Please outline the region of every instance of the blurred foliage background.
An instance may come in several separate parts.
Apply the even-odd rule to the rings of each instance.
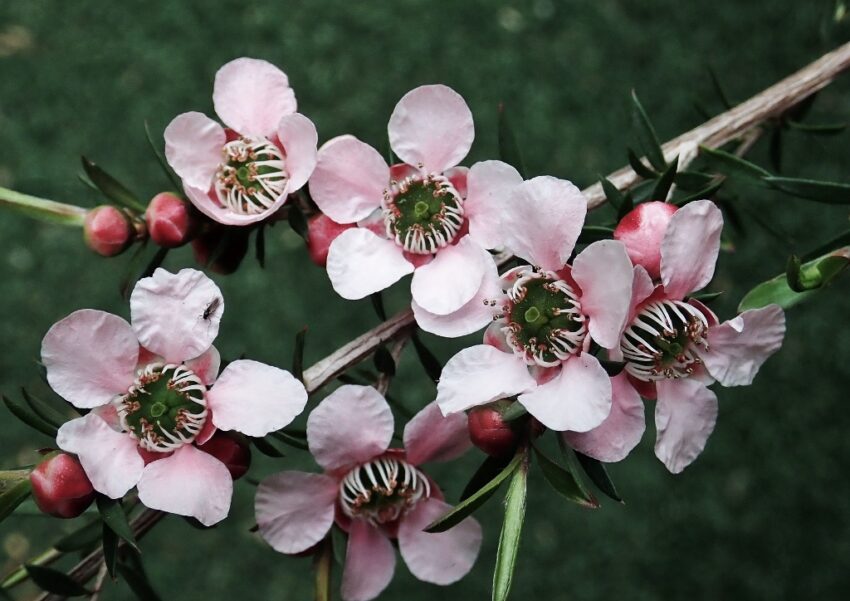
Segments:
[[[0,8],[0,185],[62,201],[92,206],[100,200],[77,180],[80,153],[91,157],[147,197],[168,187],[143,138],[146,119],[157,137],[173,115],[190,109],[212,114],[211,90],[215,69],[238,55],[265,58],[288,72],[302,111],[316,122],[322,140],[348,132],[384,149],[388,115],[402,94],[419,84],[444,82],[464,95],[476,116],[476,142],[466,163],[496,156],[496,106],[506,102],[531,175],[554,174],[584,186],[624,163],[629,137],[629,90],[636,88],[664,140],[703,121],[694,104],[721,111],[707,68],[714,67],[730,96],[741,101],[848,38],[831,0],[800,2],[570,0],[345,2],[329,0],[261,2],[214,0],[188,2],[4,0]],[[841,599],[850,592],[850,413],[847,408],[849,282],[844,279],[813,302],[790,311],[787,343],[750,388],[720,390],[721,412],[716,431],[700,459],[677,478],[669,475],[652,454],[653,427],[630,458],[610,470],[627,503],[589,511],[565,503],[535,474],[513,598],[570,599]],[[0,212],[0,392],[16,395],[21,385],[46,393],[35,368],[41,338],[51,324],[77,308],[93,307],[129,315],[116,290],[128,258],[99,259],[84,248],[80,233]],[[247,356],[287,367],[297,329],[309,325],[306,360],[310,364],[378,322],[368,302],[346,303],[334,295],[323,271],[312,266],[299,239],[282,223],[267,233],[267,269],[250,260],[233,277],[212,276],[223,288],[227,304],[218,345],[225,357]],[[241,481],[230,519],[211,531],[195,531],[180,518],[168,518],[142,544],[147,568],[164,599],[304,599],[310,596],[309,560],[278,556],[253,534],[252,486]],[[805,252],[848,227],[846,209],[797,201],[756,187],[731,190],[743,215],[757,215],[773,233],[748,218],[745,232],[728,229],[731,251],[722,255],[713,289],[726,291],[715,307],[727,318],[748,288],[783,270],[789,251]],[[497,500],[477,514],[485,528],[485,545],[473,574],[445,591],[414,580],[401,563],[384,599],[487,599],[500,524]],[[794,133],[786,136],[786,173],[848,180],[847,134],[817,139]],[[3,565],[8,568],[47,547],[69,525],[37,516],[30,504],[0,526]],[[5,414],[0,416],[1,468],[32,462],[34,449],[51,443]],[[414,410],[433,398],[434,391],[409,348],[391,392]],[[847,75],[820,96],[812,115],[825,121],[850,117],[850,82]],[[476,451],[452,465],[436,468],[450,500],[455,499],[482,456]],[[284,460],[257,459],[253,476],[313,463],[295,450]],[[424,337],[443,360],[474,339],[447,341]],[[407,303],[407,286],[400,283],[386,299],[392,312]],[[103,600],[133,599],[123,583],[107,586]],[[169,255],[167,268],[193,265],[188,249]],[[749,157],[766,162],[764,140]]]

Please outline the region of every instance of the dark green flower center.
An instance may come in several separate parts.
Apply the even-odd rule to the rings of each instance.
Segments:
[[[256,214],[267,210],[285,191],[288,178],[282,153],[279,148],[267,139],[240,138],[227,143],[223,148],[224,162],[220,165],[216,175],[215,188],[219,199],[222,205],[239,214]]]
[[[167,452],[192,441],[204,425],[207,415],[204,395],[206,388],[195,373],[181,365],[150,364],[144,369],[126,395],[119,400],[117,408],[123,427],[135,436],[143,448],[150,451]]]
[[[393,185],[392,190],[385,192],[384,203],[384,214],[388,235],[406,250],[418,254],[432,254],[453,241],[463,225],[463,199],[448,179],[442,176],[431,175],[423,179],[409,178]]]
[[[509,301],[506,313],[508,341],[515,353],[523,357],[527,363],[553,367],[579,350],[586,335],[585,318],[582,314],[577,296],[569,284],[553,273],[536,271],[529,268],[519,274],[508,294]]]

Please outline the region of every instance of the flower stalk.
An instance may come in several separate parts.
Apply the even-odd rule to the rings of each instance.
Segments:
[[[83,227],[87,210],[77,206],[48,200],[14,191],[0,186],[0,207],[7,207],[24,215],[50,223],[72,227]]]

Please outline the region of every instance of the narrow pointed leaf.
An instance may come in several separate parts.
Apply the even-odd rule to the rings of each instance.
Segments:
[[[632,89],[632,115],[633,125],[635,129],[642,148],[651,165],[660,172],[666,169],[666,163],[659,139],[654,128],[635,91]]]
[[[441,363],[425,345],[418,336],[418,331],[412,335],[412,341],[418,358],[426,373],[431,380],[435,382],[439,380],[442,369]]]
[[[724,178],[716,178],[712,184],[692,194],[672,200],[672,204],[679,206],[683,206],[693,201],[705,199],[711,199],[722,187],[724,183]]]
[[[135,536],[127,519],[127,516],[119,500],[112,499],[102,494],[97,494],[96,499],[96,505],[103,521],[104,525],[108,527],[119,537],[132,547],[138,550],[138,546],[135,539]]]
[[[144,204],[139,201],[138,198],[116,179],[96,164],[83,156],[81,158],[83,169],[92,182],[101,192],[104,196],[115,204],[144,214],[146,208]]]
[[[296,437],[284,432],[276,432],[271,434],[272,437],[281,442],[300,450],[308,450],[309,447],[305,439]]]
[[[23,403],[1,394],[0,397],[7,408],[12,414],[25,424],[51,438],[56,438],[57,428],[49,424],[35,414],[27,407]]]
[[[700,146],[700,154],[709,166],[717,170],[722,174],[731,177],[742,177],[748,179],[760,179],[772,176],[770,172],[757,165],[728,152],[718,149],[714,149],[704,146]]]
[[[50,568],[29,564],[25,566],[32,580],[39,588],[50,593],[67,597],[73,597],[91,594],[84,586],[66,574],[57,570]]]
[[[381,344],[376,348],[373,359],[376,369],[380,372],[389,376],[394,376],[396,372],[396,366],[394,358],[385,345]]]
[[[704,304],[708,304],[720,297],[724,292],[722,291],[718,291],[716,292],[706,292],[694,294],[689,296],[689,298],[700,301]]]
[[[512,456],[508,454],[498,457],[488,456],[475,472],[465,487],[460,497],[460,501],[464,501],[488,483],[500,473],[510,463]]]
[[[695,171],[688,171],[686,170],[677,172],[674,178],[675,183],[679,189],[687,191],[699,191],[710,185],[716,178],[712,175]]]
[[[308,231],[308,225],[306,217],[296,203],[290,203],[288,211],[288,222],[293,231],[297,234],[306,242],[309,236]]]
[[[658,173],[646,165],[630,147],[628,150],[628,160],[631,167],[640,177],[647,179],[652,179],[658,176]]]
[[[304,352],[308,328],[305,325],[296,335],[292,363],[292,373],[294,377],[303,382],[304,360]]]
[[[590,489],[587,486],[581,474],[582,470],[575,451],[567,445],[563,437],[556,434],[557,440],[565,462],[566,469],[570,472],[578,487],[582,495],[593,500],[598,504]]]
[[[523,452],[517,456],[522,456],[523,461],[513,472],[505,500],[505,515],[498,546],[493,582],[492,601],[507,601],[511,589],[516,563],[527,504],[527,481],[528,469],[527,454]]]
[[[114,578],[116,573],[116,567],[119,539],[115,532],[104,523],[102,527],[102,546],[105,564],[110,577]]]
[[[660,201],[665,201],[672,185],[676,174],[678,163],[678,157],[675,157],[658,180],[653,190],[651,197],[652,199]]]
[[[502,161],[511,165],[519,172],[521,176],[525,179],[526,175],[525,167],[521,152],[516,139],[513,129],[507,116],[504,104],[500,104],[498,110],[498,134],[499,156]]]
[[[470,515],[492,496],[505,479],[516,471],[525,456],[525,451],[517,453],[514,457],[496,476],[475,492],[459,503],[451,510],[427,526],[424,530],[433,533],[444,532],[457,524]]]
[[[373,308],[375,312],[379,319],[383,321],[387,321],[387,316],[384,304],[382,292],[378,291],[370,295],[370,300]]]
[[[827,123],[813,124],[803,123],[792,120],[786,120],[787,125],[793,129],[807,133],[817,135],[834,135],[842,132],[848,127],[848,123]]]
[[[577,241],[577,244],[589,244],[596,241],[608,239],[612,239],[614,230],[613,228],[603,226],[586,225],[582,229]]]
[[[617,213],[617,220],[618,222],[630,212],[634,209],[634,200],[633,195],[630,190],[624,196],[624,200],[622,204]]]
[[[21,392],[27,404],[34,413],[45,422],[56,428],[60,427],[67,419],[55,409],[49,406],[47,403],[31,394],[25,388],[21,387]]]
[[[769,185],[792,196],[805,199],[828,204],[850,204],[850,184],[846,183],[783,177],[768,177],[763,180]]]
[[[552,488],[566,499],[574,503],[590,508],[597,508],[600,506],[597,500],[590,494],[582,490],[582,487],[572,473],[559,465],[554,461],[541,452],[539,448],[535,447],[535,454],[545,478]]]
[[[601,492],[613,500],[620,503],[624,503],[613,482],[610,478],[604,464],[598,460],[575,451],[575,456],[586,474]]]
[[[157,161],[166,177],[176,190],[182,190],[182,183],[167,163],[163,155],[154,141],[147,121],[144,121],[144,127],[147,141]]]
[[[276,447],[268,440],[265,438],[250,438],[251,442],[260,453],[272,458],[282,458],[286,455]]]
[[[608,202],[613,206],[615,210],[619,211],[625,200],[623,193],[609,180],[603,176],[599,176],[599,180]]]

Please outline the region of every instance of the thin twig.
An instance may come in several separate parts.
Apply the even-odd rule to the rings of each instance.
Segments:
[[[93,589],[93,593],[90,597],[90,601],[98,601],[105,582],[106,577],[108,572],[106,562],[103,562],[98,570]]]

